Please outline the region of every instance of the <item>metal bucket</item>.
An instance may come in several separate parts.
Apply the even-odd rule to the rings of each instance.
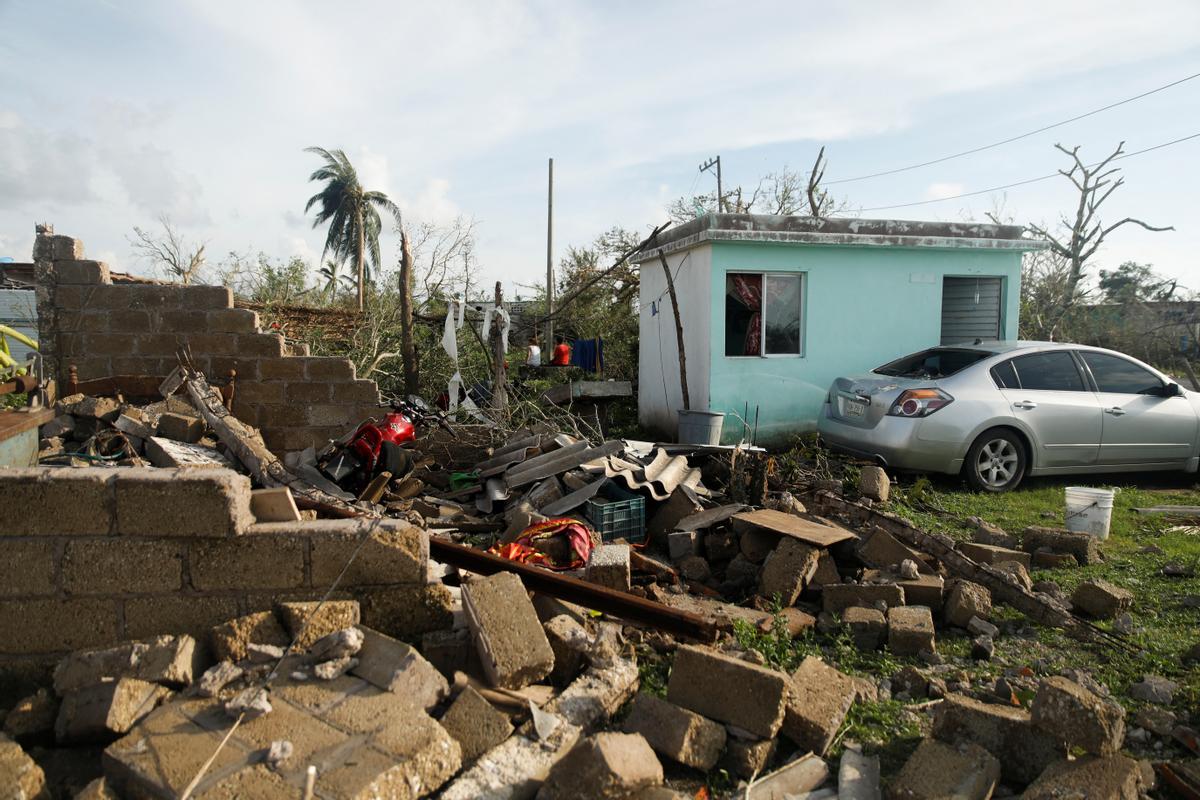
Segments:
[[[678,419],[677,439],[679,443],[688,444],[715,445],[720,443],[724,417],[724,412],[685,410],[677,410]]]

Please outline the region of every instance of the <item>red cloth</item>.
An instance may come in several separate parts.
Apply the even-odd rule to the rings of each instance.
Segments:
[[[532,525],[524,530],[515,541],[502,545],[494,545],[488,552],[516,562],[535,564],[554,570],[568,570],[577,568],[586,564],[593,548],[599,544],[599,537],[590,527],[573,518],[554,518]],[[566,536],[574,559],[566,564],[555,563],[545,554],[532,546],[536,540],[560,535]]]
[[[555,346],[552,357],[551,364],[557,366],[567,366],[570,362],[570,346],[564,343]]]
[[[745,337],[743,355],[750,356],[760,355],[761,341],[762,275],[730,275],[734,285],[734,289],[738,299],[751,313]]]

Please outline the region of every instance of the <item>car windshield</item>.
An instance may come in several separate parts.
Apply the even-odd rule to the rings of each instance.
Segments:
[[[895,377],[936,379],[950,376],[994,354],[987,351],[957,348],[935,347],[904,357],[872,370],[876,373]]]

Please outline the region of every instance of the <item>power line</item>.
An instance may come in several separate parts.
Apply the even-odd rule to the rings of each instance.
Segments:
[[[1195,73],[1162,86],[1056,123],[992,143],[935,159],[911,165],[855,177],[823,182],[825,186],[859,181],[899,173],[940,163],[983,151],[1017,141],[1100,113],[1146,97],[1200,77],[1200,73]]]
[[[1050,174],[990,188],[951,196],[891,205],[858,209],[859,212],[876,211],[925,205],[986,194],[1042,181],[1062,176],[1060,172]],[[1111,160],[1119,160],[1161,149],[1193,139],[1200,138],[1200,132],[1140,150],[1122,154]]]

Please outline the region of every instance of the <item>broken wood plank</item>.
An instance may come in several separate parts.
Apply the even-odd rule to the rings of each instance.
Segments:
[[[679,520],[674,529],[681,531],[703,530],[725,521],[746,508],[743,504],[729,504],[687,516]]]
[[[1159,515],[1186,517],[1200,517],[1200,506],[1172,505],[1168,506],[1134,507],[1133,511],[1139,514],[1148,515],[1154,514]]]
[[[829,547],[840,542],[858,539],[857,535],[850,531],[840,527],[822,524],[788,513],[766,509],[735,514],[732,519],[733,528],[741,534],[751,530],[762,530],[788,537],[819,547]]]

